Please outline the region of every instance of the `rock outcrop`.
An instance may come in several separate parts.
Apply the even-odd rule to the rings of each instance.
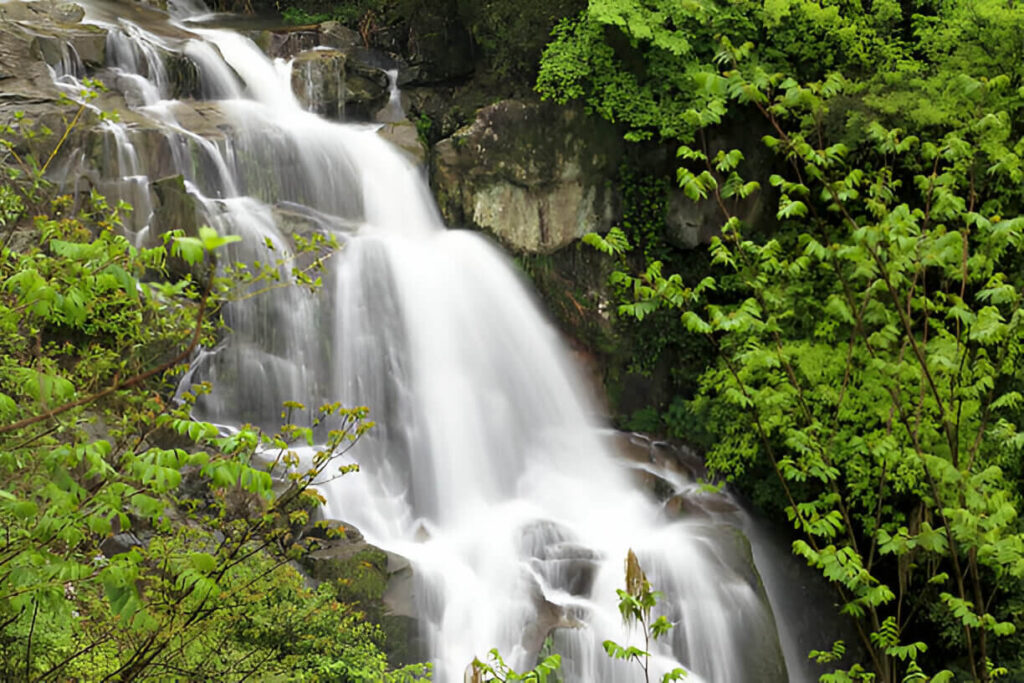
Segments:
[[[611,127],[589,119],[584,125],[582,112],[543,103],[509,100],[496,103],[479,111],[474,122],[435,146],[432,180],[442,213],[450,224],[474,227],[488,232],[513,251],[531,253],[550,253],[591,231],[608,230],[616,217],[618,197],[605,181],[614,174],[622,153],[622,142]]]

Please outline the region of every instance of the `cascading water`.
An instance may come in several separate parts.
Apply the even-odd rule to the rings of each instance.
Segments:
[[[155,210],[142,188],[161,175],[180,174],[205,223],[243,238],[232,260],[272,262],[296,231],[332,232],[342,244],[317,295],[287,287],[227,307],[228,339],[194,363],[196,376],[213,381],[215,390],[197,409],[201,417],[227,425],[250,422],[274,429],[286,399],[316,405],[328,400],[369,407],[378,426],[349,454],[362,469],[328,485],[326,515],[356,525],[370,542],[410,560],[415,572],[415,608],[438,681],[458,681],[471,660],[497,646],[515,668],[530,668],[545,637],[551,634],[567,682],[642,681],[636,663],[613,662],[601,648],[605,639],[644,645],[640,634],[624,630],[615,604],[626,551],[635,548],[654,587],[665,594],[657,608],[677,624],[668,638],[653,645],[652,674],[684,665],[692,680],[726,682],[788,680],[774,617],[741,530],[746,520],[740,511],[674,516],[636,483],[637,473],[654,472],[678,493],[695,490],[692,477],[648,462],[634,463],[614,456],[608,433],[588,418],[592,411],[561,342],[506,257],[477,234],[445,229],[418,170],[377,134],[375,125],[338,125],[303,110],[292,91],[289,63],[269,61],[251,41],[234,32],[168,23],[162,31],[118,19],[115,4],[89,5],[87,20],[108,27],[109,66],[98,75],[119,91],[132,111],[126,123],[104,123],[102,129],[108,148],[103,187],[137,204],[138,240],[147,242]],[[167,52],[188,57],[199,75],[192,99],[178,102],[164,65]],[[69,58],[58,81],[74,86],[81,69]],[[386,114],[402,116],[395,89]],[[801,678],[791,661],[788,678]],[[178,14],[197,10],[179,4]]]

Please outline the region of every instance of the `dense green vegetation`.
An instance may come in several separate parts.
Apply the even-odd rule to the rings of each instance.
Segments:
[[[723,232],[711,242],[712,275],[670,274],[659,259],[615,273],[612,281],[626,294],[619,313],[642,320],[658,312],[675,311],[678,329],[705,338],[718,359],[699,379],[699,391],[663,417],[680,435],[703,439],[712,469],[733,479],[765,509],[792,523],[795,551],[835,586],[842,611],[856,623],[860,644],[825,643],[812,656],[836,666],[823,680],[1015,680],[1024,675],[1021,643],[1024,549],[1021,521],[1022,313],[1021,125],[1018,121],[1024,75],[1019,36],[1024,10],[1011,3],[992,1],[833,2],[825,0],[649,2],[592,0],[584,13],[559,25],[542,63],[538,87],[548,98],[583,101],[594,114],[622,124],[631,140],[670,143],[678,148],[678,186],[693,202],[715,204]],[[625,260],[631,237],[618,229],[588,242]],[[771,150],[768,169],[743,163],[761,148]],[[747,131],[723,147],[709,143],[722,130]],[[768,217],[746,210],[748,196],[773,207]],[[703,424],[703,436],[683,431],[692,424]]]
[[[412,680],[428,672],[420,665],[389,673],[381,628],[369,620],[351,587],[324,582],[314,591],[289,563],[341,530],[310,525],[310,510],[321,501],[311,485],[338,472],[337,458],[371,426],[365,409],[325,405],[317,413],[331,430],[315,455],[301,463],[291,445],[312,442],[311,426],[285,426],[274,436],[247,427],[228,435],[188,415],[202,385],[174,400],[175,387],[194,350],[216,340],[220,305],[277,284],[277,264],[254,268],[238,264],[218,269],[214,259],[232,239],[202,227],[195,235],[169,234],[166,246],[136,250],[123,235],[120,222],[130,206],[111,206],[95,193],[79,207],[42,179],[63,140],[19,118],[1,131],[6,180],[0,191],[0,451],[0,680],[239,680],[246,677],[343,681]],[[298,281],[315,288],[316,258],[309,269],[294,272]],[[299,247],[316,253],[331,246],[315,238]],[[274,494],[272,471],[284,480],[284,493]],[[65,123],[68,130],[79,122],[84,106]]]

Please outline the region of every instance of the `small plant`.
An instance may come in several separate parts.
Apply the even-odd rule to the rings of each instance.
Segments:
[[[421,113],[415,120],[415,124],[419,141],[425,146],[429,146],[431,130],[433,126],[433,122],[430,116],[425,113]]]
[[[662,593],[653,590],[634,552],[630,548],[625,561],[626,590],[616,590],[619,597],[619,610],[627,627],[640,626],[645,641],[643,649],[632,646],[623,646],[611,640],[605,640],[603,646],[608,655],[614,659],[635,661],[643,668],[645,682],[650,683],[650,644],[668,633],[673,625],[663,614],[652,620],[652,611]],[[678,667],[662,675],[662,683],[679,680],[687,676],[687,671]]]
[[[561,665],[561,657],[557,654],[548,655],[532,669],[522,673],[518,673],[505,663],[497,649],[491,649],[488,656],[489,664],[475,658],[471,666],[471,672],[470,683],[504,683],[514,681],[521,681],[529,683],[547,683],[549,680],[554,683],[557,672]]]
[[[645,682],[650,683],[649,663],[651,642],[667,634],[674,625],[664,616],[659,616],[652,621],[652,611],[662,593],[653,590],[634,552],[630,548],[625,561],[626,590],[618,589],[619,610],[627,627],[640,626],[645,637],[645,644],[643,649],[632,646],[625,647],[606,639],[602,644],[607,654],[614,659],[636,661],[643,669]],[[559,654],[547,654],[535,668],[523,673],[517,673],[506,664],[496,648],[489,651],[489,664],[476,659],[471,663],[470,683],[484,683],[516,681],[526,681],[532,683],[556,683],[561,661]],[[661,683],[682,680],[688,673],[682,668],[678,667],[662,675]],[[552,641],[548,637],[542,650],[542,656],[551,651]]]

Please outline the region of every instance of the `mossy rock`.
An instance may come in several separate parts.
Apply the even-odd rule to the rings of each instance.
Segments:
[[[320,548],[308,554],[302,562],[311,577],[320,581],[332,581],[337,587],[337,596],[339,601],[358,604],[363,607],[375,611],[379,609],[379,603],[387,586],[388,578],[388,557],[384,551],[361,540],[336,539],[323,542]]]

